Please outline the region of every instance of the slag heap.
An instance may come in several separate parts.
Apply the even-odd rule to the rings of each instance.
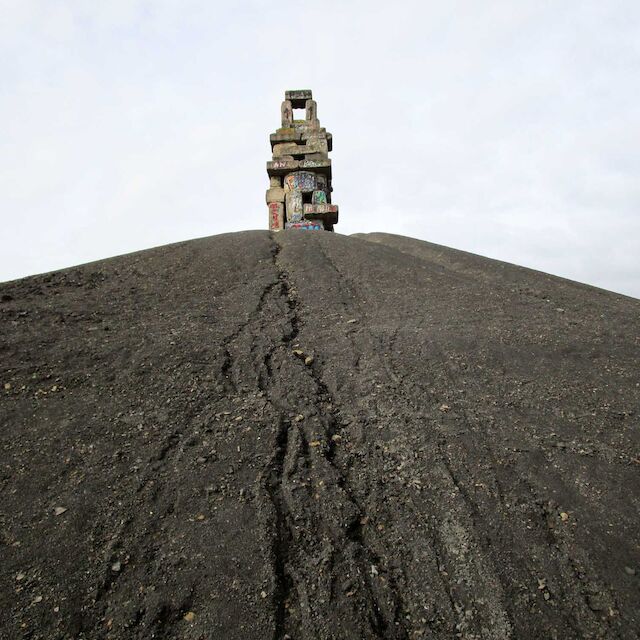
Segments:
[[[321,128],[317,115],[317,105],[310,90],[287,90],[281,108],[281,128],[269,136],[274,158],[266,164],[271,187],[266,191],[266,200],[269,211],[269,226],[270,230],[295,229],[332,231],[338,220],[338,206],[331,203],[331,161],[327,155],[332,148],[332,135]],[[305,109],[305,120],[293,119],[294,109]]]

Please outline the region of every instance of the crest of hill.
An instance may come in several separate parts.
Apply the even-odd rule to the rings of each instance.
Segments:
[[[255,231],[223,235],[162,247],[0,285],[0,449],[0,528],[3,559],[0,575],[0,637],[62,638],[149,637],[300,638],[521,638],[566,637],[635,638],[640,624],[637,603],[640,570],[638,442],[640,301],[512,265],[399,236]]]

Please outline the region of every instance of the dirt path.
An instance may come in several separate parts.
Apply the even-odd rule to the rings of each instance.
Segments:
[[[183,243],[0,285],[0,605],[1,638],[287,638],[636,638],[640,622],[640,492],[639,409],[640,301],[509,265],[398,236],[244,232]]]

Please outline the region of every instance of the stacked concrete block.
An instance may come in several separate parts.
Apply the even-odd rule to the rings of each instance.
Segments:
[[[292,229],[333,231],[333,226],[338,222],[338,206],[331,203],[331,161],[328,156],[332,148],[332,135],[321,127],[317,115],[317,105],[310,90],[285,91],[285,98],[281,106],[281,128],[271,135],[272,160],[266,163],[271,186],[266,193],[266,200],[269,210],[269,228],[273,230]],[[295,119],[295,110],[304,110],[304,119]]]

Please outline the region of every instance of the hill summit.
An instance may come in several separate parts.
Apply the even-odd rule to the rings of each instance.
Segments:
[[[0,638],[254,638],[298,640],[316,638],[637,638],[640,565],[639,399],[640,301],[536,272],[400,236],[256,231],[223,235],[162,247],[0,285],[0,425],[0,528],[2,549]]]

